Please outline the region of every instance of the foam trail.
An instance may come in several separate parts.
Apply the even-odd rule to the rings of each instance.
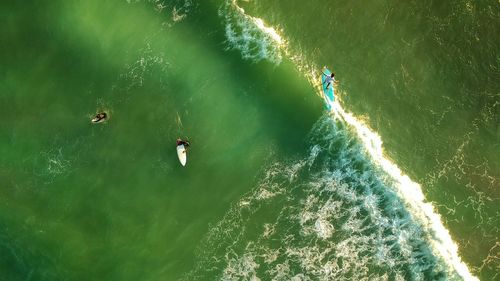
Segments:
[[[466,280],[479,280],[471,274],[468,268],[458,255],[458,245],[453,241],[449,232],[442,223],[440,215],[434,212],[434,208],[431,203],[426,202],[420,185],[412,180],[406,175],[392,162],[383,155],[382,141],[379,135],[369,129],[369,127],[355,117],[350,113],[345,111],[339,103],[337,99],[332,116],[337,118],[341,117],[356,132],[373,161],[395,180],[397,184],[395,185],[396,191],[408,206],[412,214],[416,218],[426,227],[426,231],[430,232],[431,236],[430,242],[433,252],[444,260],[450,268],[457,272],[460,276]],[[300,71],[305,71],[305,75],[312,85],[318,85],[315,82],[318,72],[313,69],[318,69],[306,63],[302,56],[293,54],[287,46],[285,41],[281,35],[274,29],[265,25],[263,20],[258,18],[247,15],[243,9],[237,5],[237,0],[231,0],[228,5],[234,9],[242,18],[249,19],[263,34],[267,34],[275,43],[277,48],[283,51],[291,60],[295,62]],[[317,93],[321,96],[321,91]]]
[[[346,111],[337,103],[335,110],[356,132],[363,143],[365,148],[375,163],[376,163],[397,182],[396,191],[411,209],[411,213],[431,232],[432,238],[429,242],[432,244],[432,249],[440,256],[462,277],[466,280],[480,280],[471,274],[468,268],[458,255],[458,245],[453,241],[449,232],[442,223],[440,215],[434,212],[434,208],[431,203],[425,202],[425,198],[420,185],[412,180],[406,175],[392,162],[383,155],[382,141],[379,135],[372,131],[362,122]]]
[[[276,29],[267,26],[262,19],[250,16],[245,13],[244,9],[237,5],[236,0],[228,1],[221,7],[220,14],[224,16],[226,27],[225,29],[226,37],[231,48],[238,49],[241,53],[243,58],[251,60],[256,62],[265,59],[277,64],[281,63],[282,55],[282,50],[285,43],[281,36]]]

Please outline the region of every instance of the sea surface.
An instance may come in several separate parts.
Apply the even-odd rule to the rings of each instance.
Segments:
[[[419,1],[233,0],[5,0],[0,3],[0,280],[83,280],[435,280],[500,280],[500,1]],[[336,74],[336,103],[333,112],[326,112],[321,95],[320,72],[325,65]],[[186,168],[180,165],[174,148],[177,137],[191,141]],[[110,118],[104,123],[92,124],[89,119],[104,110]]]

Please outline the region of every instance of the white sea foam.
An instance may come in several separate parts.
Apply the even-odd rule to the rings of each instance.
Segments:
[[[63,153],[63,147],[55,149],[51,149],[47,151],[42,151],[35,157],[34,162],[33,174],[41,178],[45,183],[49,183],[53,182],[56,178],[63,177],[71,172],[71,168],[72,160],[65,155],[68,153]]]
[[[147,42],[145,47],[139,50],[140,55],[134,63],[126,66],[126,73],[120,75],[120,78],[127,82],[127,90],[136,87],[142,87],[147,76],[151,71],[152,66],[157,66],[161,72],[166,73],[170,65],[167,61],[163,52],[156,52],[152,49],[150,44]]]
[[[246,280],[257,281],[261,279],[257,277],[256,270],[259,266],[255,261],[255,257],[251,254],[247,254],[241,257],[232,257],[228,258],[228,264],[224,271],[222,275],[222,280],[233,280],[242,279]]]
[[[238,6],[236,0],[225,2],[220,11],[220,15],[224,17],[225,23],[225,34],[230,47],[239,50],[244,58],[254,61],[259,61],[265,59],[277,64],[281,63],[282,55],[282,47],[285,43],[276,29],[267,26],[262,19],[250,16],[245,13],[244,9]]]
[[[425,201],[425,197],[419,184],[413,181],[398,168],[397,165],[383,155],[382,141],[379,135],[370,130],[368,126],[358,119],[352,114],[347,112],[337,103],[336,111],[356,132],[363,143],[365,148],[373,160],[387,173],[396,181],[395,189],[401,198],[404,199],[413,216],[415,216],[425,227],[426,231],[430,232],[431,236],[429,241],[432,245],[433,252],[445,260],[449,267],[456,271],[460,276],[466,280],[479,280],[471,274],[468,268],[458,255],[458,245],[453,241],[449,232],[442,223],[440,215],[435,212],[432,204]]]
[[[159,13],[170,12],[171,14],[170,21],[162,22],[164,26],[172,27],[174,24],[179,22],[185,19],[193,7],[192,0],[177,0],[173,1],[161,0],[126,0],[126,2],[130,4],[134,4],[142,2],[146,2],[152,4],[155,10]]]

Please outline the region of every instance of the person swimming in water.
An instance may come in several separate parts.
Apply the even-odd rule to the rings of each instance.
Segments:
[[[103,121],[107,119],[107,114],[104,112],[100,112],[102,113],[98,113],[92,120],[93,123],[98,123]]]

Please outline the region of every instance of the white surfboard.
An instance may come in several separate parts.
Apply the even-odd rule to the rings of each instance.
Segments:
[[[180,162],[182,166],[185,166],[187,161],[187,151],[183,144],[176,146],[177,152],[177,154]]]

